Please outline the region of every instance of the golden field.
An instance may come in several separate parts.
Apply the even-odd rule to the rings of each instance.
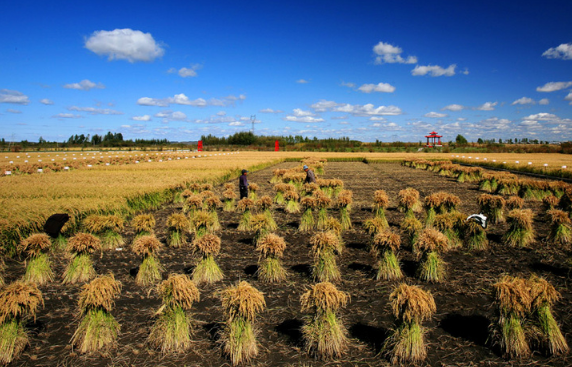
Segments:
[[[417,158],[428,159],[461,159],[464,155],[466,161],[491,161],[513,163],[519,161],[521,166],[529,163],[541,167],[547,163],[553,170],[564,165],[572,167],[572,156],[559,154],[498,154],[392,153],[325,153],[303,152],[238,152],[233,154],[216,152],[203,152],[201,158],[190,158],[200,153],[180,152],[172,152],[172,154],[181,155],[181,159],[148,162],[143,160],[141,164],[95,165],[89,168],[83,167],[67,172],[55,172],[44,174],[14,175],[0,178],[0,233],[12,229],[39,228],[52,213],[65,212],[75,216],[93,212],[121,211],[127,208],[129,199],[159,192],[196,181],[214,182],[224,177],[237,177],[239,169],[273,165],[287,158],[294,159],[301,159],[305,157],[316,157],[329,159],[340,158],[365,158],[377,160],[397,160]],[[55,153],[20,153],[1,153],[0,163],[22,160],[27,156],[42,159],[62,159],[68,154],[68,159],[73,153],[53,154]],[[78,153],[76,158],[93,157],[100,153]],[[146,152],[132,153],[122,155],[143,157]],[[103,155],[113,155],[106,151]]]

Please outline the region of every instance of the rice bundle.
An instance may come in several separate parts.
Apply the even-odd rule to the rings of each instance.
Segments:
[[[343,230],[351,229],[352,227],[351,219],[349,214],[351,210],[351,205],[353,201],[352,196],[352,192],[349,190],[342,190],[339,194],[337,198],[337,205],[340,210],[340,221]]]
[[[542,199],[543,205],[543,210],[548,211],[556,208],[559,204],[560,199],[553,195],[547,195]]]
[[[286,244],[283,238],[274,234],[269,233],[260,238],[255,249],[260,253],[257,275],[262,281],[270,283],[282,281],[286,279],[286,271],[281,263]]]
[[[124,228],[124,220],[120,217],[116,215],[90,215],[83,220],[83,225],[87,232],[97,235],[102,241],[102,247],[105,249],[113,249],[124,245],[124,241],[120,233]]]
[[[551,309],[552,304],[561,298],[560,293],[549,283],[545,279],[532,275],[529,280],[532,296],[531,309],[534,320],[540,332],[538,335],[539,346],[551,355],[566,354],[569,350],[568,344],[552,314]]]
[[[254,201],[256,201],[258,198],[257,192],[259,189],[259,185],[255,183],[249,183],[248,187],[249,189],[249,198]]]
[[[404,284],[398,286],[390,295],[389,299],[391,303],[393,314],[396,319],[396,327],[393,331],[392,335],[388,338],[383,348],[386,354],[391,360],[393,364],[416,363],[422,362],[426,358],[427,354],[424,335],[425,331],[421,324],[424,321],[430,319],[432,315],[436,312],[436,306],[431,293],[416,286]]]
[[[253,241],[254,245],[256,246],[259,240],[274,229],[273,223],[271,222],[265,214],[256,214],[251,217],[251,230],[255,232],[254,234]]]
[[[363,226],[364,230],[369,234],[373,236],[378,233],[389,227],[389,226],[386,219],[381,217],[375,217],[371,218],[364,221]]]
[[[19,252],[24,253],[29,260],[26,267],[26,271],[23,277],[23,281],[34,283],[38,285],[42,285],[46,283],[54,280],[54,275],[51,266],[51,262],[48,255],[51,245],[51,238],[46,234],[34,234],[21,241],[18,247]]]
[[[530,348],[526,339],[526,334],[524,328],[524,320],[526,316],[530,311],[532,299],[529,285],[525,279],[508,276],[503,276],[493,287],[495,294],[495,302],[497,306],[498,318],[496,327],[500,336],[500,346],[504,354],[511,358],[520,358],[530,355]]]
[[[462,246],[461,235],[464,228],[464,222],[465,216],[457,212],[439,214],[435,216],[434,227],[436,229],[445,235],[448,239],[450,248],[457,248]]]
[[[80,282],[86,282],[93,278],[96,274],[90,255],[96,251],[101,249],[101,243],[100,239],[91,234],[83,233],[79,233],[69,239],[67,250],[72,253],[72,258],[70,263],[64,273],[63,279],[63,283],[66,284],[70,283],[73,284]]]
[[[301,199],[300,204],[302,208],[303,212],[301,218],[298,230],[301,232],[307,232],[312,231],[315,227],[315,220],[313,215],[313,211],[316,206],[316,200],[314,197],[306,196]]]
[[[443,233],[431,228],[426,228],[420,235],[415,245],[415,249],[418,255],[421,259],[419,266],[418,273],[419,279],[430,282],[441,282],[446,277],[445,263],[441,258],[439,253],[448,251],[449,247],[449,240]]]
[[[378,270],[376,278],[378,280],[393,280],[402,278],[403,274],[402,274],[399,261],[397,258],[396,253],[399,249],[401,244],[401,239],[398,234],[388,229],[376,234],[373,239],[371,249],[373,254],[378,260]]]
[[[132,251],[137,255],[142,257],[142,262],[136,276],[135,281],[138,285],[145,286],[153,284],[162,278],[161,271],[162,271],[162,267],[157,257],[158,252],[163,246],[161,242],[153,235],[149,235],[145,236],[141,236],[134,241],[132,247]]]
[[[442,192],[437,192],[439,193],[434,193],[425,197],[424,202],[424,206],[426,211],[425,218],[425,227],[429,227],[433,226],[437,209],[441,204],[443,199]]]
[[[400,227],[405,233],[415,253],[415,244],[421,231],[423,227],[422,223],[414,216],[406,216],[402,222],[401,221]]]
[[[203,196],[202,196],[198,194],[194,194],[194,195],[188,197],[184,204],[183,208],[183,212],[188,214],[191,218],[193,217],[195,213],[203,207]]]
[[[314,279],[321,282],[326,281],[336,281],[341,279],[341,275],[336,263],[336,255],[341,253],[343,249],[338,236],[332,231],[317,233],[310,240],[310,244],[312,245],[311,254],[314,259],[314,263],[312,267],[312,273]]]
[[[270,181],[270,183],[275,183],[282,182],[282,179],[283,175],[288,171],[285,169],[274,169],[273,171],[273,175]]]
[[[383,223],[384,228],[388,226],[385,213],[385,209],[389,206],[389,198],[384,190],[376,190],[374,193],[374,203],[372,207],[374,212],[374,217],[379,218]]]
[[[198,194],[201,190],[201,185],[198,183],[192,183],[189,187],[189,188],[193,193],[194,194]]]
[[[251,231],[251,219],[252,215],[251,211],[254,207],[254,203],[251,199],[247,198],[242,198],[238,203],[237,207],[238,211],[243,213],[238,226],[238,231]]]
[[[134,217],[131,223],[134,228],[136,233],[136,237],[150,235],[154,234],[154,229],[156,222],[155,217],[151,214],[141,214]]]
[[[400,190],[398,194],[398,209],[402,212],[404,212],[406,217],[414,216],[413,212],[419,212],[421,209],[421,203],[419,199],[419,192],[412,188],[405,188],[407,189]]]
[[[253,327],[253,323],[257,314],[264,310],[266,305],[264,297],[262,293],[245,281],[241,281],[238,285],[223,290],[221,298],[225,316],[227,317],[227,321],[222,333],[223,350],[225,354],[229,356],[233,365],[237,365],[250,360],[258,354],[258,347]]]
[[[200,186],[200,190],[201,192],[212,191],[213,189],[213,185],[209,183],[205,183]]]
[[[516,209],[522,209],[522,206],[523,208],[525,202],[523,201],[525,200],[520,197],[516,196],[512,195],[514,196],[510,196],[506,201],[506,206],[509,210]]]
[[[531,209],[514,209],[508,213],[508,220],[509,228],[502,239],[511,247],[527,247],[530,243],[534,241],[535,233],[532,226],[533,214]]]
[[[294,191],[286,191],[284,194],[284,200],[286,201],[285,212],[292,214],[298,213],[300,212],[300,208],[298,200],[299,200],[299,195]]]
[[[228,189],[224,191],[222,195],[223,195],[224,201],[223,210],[227,212],[233,212],[235,208],[234,208],[237,196],[236,192],[232,189]]]
[[[70,342],[77,347],[80,353],[88,353],[97,351],[115,344],[120,328],[120,326],[111,313],[114,303],[113,299],[117,297],[121,290],[121,283],[115,280],[113,274],[100,276],[83,286],[78,303],[80,313],[83,317]]]
[[[212,196],[213,197],[206,198],[204,202],[204,206],[211,217],[211,231],[217,231],[221,229],[221,225],[218,217],[217,210],[218,207],[222,206],[222,203],[218,197]]]
[[[335,286],[329,282],[322,282],[313,286],[305,293],[301,297],[302,312],[312,312],[311,319],[304,324],[302,330],[306,351],[322,359],[340,357],[347,351],[349,342],[347,330],[338,318],[336,313],[340,308],[344,307],[348,304],[350,297],[348,293],[337,290]]]
[[[464,241],[466,245],[469,250],[481,251],[485,251],[488,247],[488,240],[486,232],[484,228],[478,223],[472,220],[468,220],[470,221],[465,222],[464,229]]]
[[[174,248],[178,248],[182,247],[187,244],[186,234],[190,226],[190,222],[187,217],[183,214],[178,213],[174,213],[168,217],[167,222],[167,241],[168,245]]]
[[[547,214],[550,219],[550,232],[548,237],[548,241],[565,249],[569,249],[572,241],[572,222],[570,219],[569,214],[563,211],[556,209],[552,209],[547,212]]]
[[[331,199],[324,195],[321,191],[317,191],[314,195],[315,202],[318,209],[318,216],[316,224],[316,228],[322,231],[325,227],[328,217],[327,209],[331,205],[332,201]]]
[[[196,238],[193,242],[193,251],[200,254],[201,258],[192,272],[192,279],[196,284],[200,284],[204,283],[209,284],[222,280],[224,276],[222,271],[214,259],[220,252],[221,244],[221,239],[217,236],[213,234],[206,234],[199,238]]]
[[[289,190],[289,186],[288,185],[283,183],[279,183],[274,186],[274,190],[276,191],[276,194],[273,200],[276,204],[281,205],[285,203],[284,197],[284,193]]]
[[[506,203],[504,198],[498,195],[482,194],[477,200],[480,207],[481,213],[488,217],[491,223],[497,224],[505,222],[503,211]]]
[[[268,222],[268,226],[269,230],[276,230],[278,227],[275,221],[271,210],[273,203],[271,197],[266,194],[258,199],[255,203],[255,205],[258,211],[263,213],[266,217]]]
[[[203,210],[198,210],[200,211],[196,211],[190,222],[191,232],[194,232],[195,238],[199,238],[208,233],[214,233],[216,226],[214,222],[213,223],[213,218],[212,214],[208,212]]]
[[[0,290],[0,364],[8,364],[18,357],[29,343],[28,334],[25,328],[26,322],[32,317],[35,321],[36,312],[39,307],[44,305],[42,294],[35,284],[21,281],[16,281],[4,287]]]
[[[315,192],[320,190],[320,186],[315,183],[305,183],[302,188],[302,192],[303,196],[312,196],[314,193]]]
[[[188,314],[194,303],[200,301],[200,294],[195,284],[191,281],[187,275],[181,274],[171,274],[168,279],[162,282],[157,288],[158,292],[162,299],[162,305],[157,313],[158,318],[151,330],[148,340],[150,344],[156,348],[160,349],[162,353],[175,352],[183,352],[187,350],[191,347],[191,320]]]

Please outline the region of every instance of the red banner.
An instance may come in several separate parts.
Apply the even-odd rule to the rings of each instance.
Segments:
[[[275,142],[275,150],[276,152],[279,151],[279,142],[277,139]]]
[[[203,145],[202,141],[198,141],[198,149],[197,147],[198,152],[202,152],[203,150]]]

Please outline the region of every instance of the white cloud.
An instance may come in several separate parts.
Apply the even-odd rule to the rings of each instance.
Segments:
[[[398,106],[380,106],[376,107],[372,104],[360,105],[355,105],[339,103],[332,101],[321,100],[313,105],[309,106],[317,112],[323,112],[328,111],[348,113],[357,116],[371,116],[394,115],[401,115],[403,112]]]
[[[323,122],[324,120],[323,118],[319,117],[318,118],[310,116],[297,116],[289,115],[283,118],[284,121],[294,122],[307,123],[314,123]]]
[[[145,115],[141,116],[133,116],[131,119],[135,121],[149,121],[151,120],[151,116],[149,115]]]
[[[380,116],[383,115],[398,115],[402,114],[401,109],[395,106],[381,106],[375,107],[373,104],[359,105],[343,104],[334,108],[333,111],[340,112],[349,113],[355,116],[369,116],[376,115]]]
[[[314,116],[315,114],[310,111],[304,111],[300,109],[295,109],[293,110],[294,116],[300,117],[309,116]]]
[[[282,113],[285,111],[279,110],[274,110],[270,108],[265,108],[267,109],[263,109],[258,112],[263,113]]]
[[[383,117],[379,116],[373,116],[368,119],[371,121],[385,121],[387,120]]]
[[[464,109],[465,107],[461,105],[457,104],[452,104],[444,107],[442,110],[456,111],[460,111]]]
[[[435,112],[429,112],[424,115],[424,117],[433,118],[443,118],[448,116],[448,114],[444,114]]]
[[[555,48],[550,48],[541,55],[550,59],[553,58],[568,60],[572,60],[572,43],[567,43],[569,44],[562,44],[558,46]]]
[[[60,113],[51,117],[54,118],[70,118],[74,119],[80,118],[84,117],[80,115],[76,115],[69,113]]]
[[[320,100],[319,102],[315,103],[310,106],[313,109],[317,112],[324,112],[328,110],[330,110],[339,105],[337,103],[333,101]]]
[[[533,106],[536,102],[532,99],[527,97],[523,97],[521,98],[516,100],[510,105],[515,105],[520,104],[518,105],[533,104]]]
[[[244,124],[238,121],[234,121],[230,123],[229,122],[229,126],[244,126]]]
[[[198,98],[194,100],[189,99],[185,94],[176,94],[175,96],[160,99],[145,97],[140,98],[136,101],[138,105],[147,106],[153,106],[168,107],[170,104],[187,105],[198,107],[213,106],[224,106],[233,105],[237,101],[242,101],[246,99],[245,95],[234,96],[230,95],[221,99],[217,99],[213,98],[208,101],[202,98]]]
[[[65,84],[63,87],[68,89],[72,89],[88,91],[94,88],[100,89],[104,89],[106,87],[101,83],[94,83],[89,80],[85,79],[78,83]]]
[[[296,81],[296,83],[303,84],[309,83],[310,82],[304,79],[300,79]]]
[[[12,109],[7,109],[6,112],[16,114],[21,114],[22,112],[23,111]]]
[[[109,60],[126,60],[132,63],[139,61],[149,62],[164,55],[164,49],[159,45],[155,41],[150,33],[144,33],[140,31],[127,28],[125,29],[116,29],[112,31],[96,31],[85,41],[85,47],[91,51],[99,55],[107,55]]]
[[[226,111],[220,111],[215,114],[218,116],[225,116],[227,114]]]
[[[570,101],[571,106],[572,104],[572,92],[571,92],[563,99],[569,101]]]
[[[93,115],[121,115],[124,113],[119,111],[108,109],[101,109],[90,107],[81,107],[73,106],[68,108],[69,111],[87,112]]]
[[[184,67],[178,70],[174,68],[169,69],[167,72],[170,73],[176,73],[180,76],[184,78],[189,77],[195,77],[198,75],[196,71],[203,67],[199,64],[195,64],[190,67],[191,68]]]
[[[482,105],[478,107],[476,107],[476,110],[487,111],[491,111],[495,109],[494,107],[499,103],[497,102],[487,102]]]
[[[345,83],[347,82],[343,82],[342,81],[341,86],[343,86],[351,88],[355,88],[356,86],[356,84],[354,83],[349,82]]]
[[[387,83],[378,83],[377,85],[375,84],[364,84],[357,89],[365,93],[378,92],[392,93],[394,92],[396,88]]]
[[[545,98],[538,101],[540,102],[537,102],[541,105],[548,105],[549,103],[549,99]]]
[[[523,120],[536,120],[547,121],[557,119],[559,118],[556,115],[548,113],[537,113],[539,114],[534,114],[524,117]]]
[[[417,63],[417,57],[413,56],[408,56],[405,60],[401,55],[403,51],[400,47],[394,46],[388,43],[380,42],[373,47],[373,52],[377,55],[375,59],[375,64],[392,63],[399,63],[412,64]]]
[[[41,99],[40,102],[41,103],[45,105],[52,105],[55,103],[52,100],[48,99]]]
[[[0,103],[7,103],[25,105],[29,104],[29,97],[20,92],[12,90],[5,89],[1,89],[0,92]]]
[[[539,87],[536,88],[536,91],[541,92],[551,92],[561,90],[569,87],[572,86],[572,81],[567,81],[569,82],[551,82],[547,83],[543,86]]]
[[[414,76],[423,76],[429,74],[433,77],[446,76],[451,76],[455,75],[456,64],[453,64],[445,69],[440,66],[436,65],[432,65],[424,66],[417,65],[410,73]]]

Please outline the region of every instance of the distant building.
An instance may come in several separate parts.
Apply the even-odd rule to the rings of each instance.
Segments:
[[[437,134],[434,130],[433,132],[432,132],[425,136],[427,138],[427,142],[426,147],[429,148],[440,147],[442,146],[441,141],[442,136]]]

